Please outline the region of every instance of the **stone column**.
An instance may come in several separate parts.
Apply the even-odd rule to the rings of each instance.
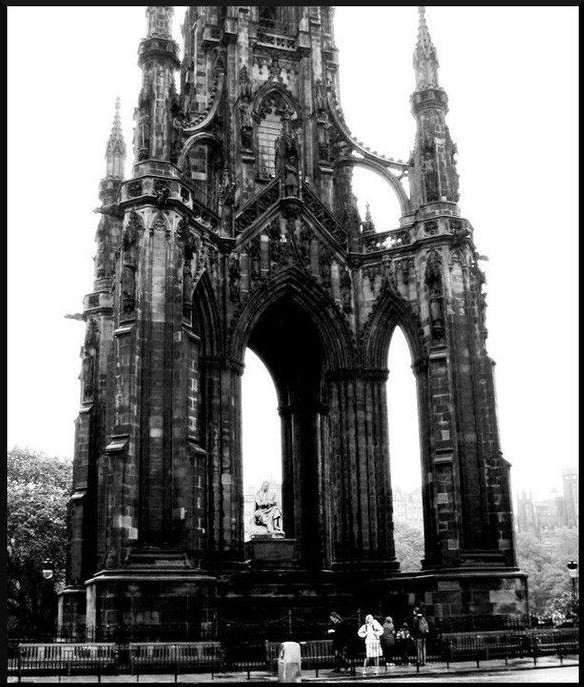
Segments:
[[[388,370],[337,370],[331,374],[331,402],[330,423],[331,445],[330,453],[333,496],[337,503],[337,516],[333,518],[333,566],[350,564],[393,572],[397,569],[394,549],[391,486],[387,434],[387,412],[385,382]]]

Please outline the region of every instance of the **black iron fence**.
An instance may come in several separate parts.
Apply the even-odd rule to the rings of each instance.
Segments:
[[[225,641],[173,642],[146,642],[10,643],[8,647],[8,673],[19,677],[31,675],[64,675],[87,674],[97,675],[100,682],[102,675],[125,673],[134,674],[139,681],[141,675],[156,673],[174,673],[175,681],[180,673],[212,672],[246,672],[249,679],[253,671],[276,672],[281,639],[251,639],[249,632],[236,640],[234,636]],[[481,633],[451,633],[435,637],[425,645],[425,664],[442,664],[448,669],[453,663],[472,662],[479,668],[484,663],[495,660],[530,659],[536,665],[539,658],[554,656],[562,663],[565,657],[579,655],[579,636],[577,627],[551,630],[532,629],[506,632],[489,631]],[[332,641],[324,639],[303,639],[288,636],[281,638],[300,642],[303,670],[316,671],[334,667],[337,662]],[[414,640],[396,644],[381,661],[381,666],[400,665],[415,666],[419,671],[423,659]],[[349,644],[346,649],[343,662],[353,674],[364,659],[364,643],[360,640]]]

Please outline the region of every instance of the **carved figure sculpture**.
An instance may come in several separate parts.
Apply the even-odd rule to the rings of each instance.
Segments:
[[[148,159],[150,144],[150,115],[141,112],[136,129],[136,143],[138,158],[140,160]]]
[[[254,525],[266,527],[267,533],[275,536],[284,534],[282,527],[282,512],[277,502],[277,498],[275,492],[269,489],[269,482],[265,480],[255,496]]]
[[[132,314],[135,308],[135,270],[134,265],[124,264],[122,274],[122,311],[124,315],[128,315]]]
[[[94,367],[95,369],[94,357],[88,353],[86,353],[83,359],[82,367],[83,385],[83,400],[86,401],[93,399],[94,389]]]

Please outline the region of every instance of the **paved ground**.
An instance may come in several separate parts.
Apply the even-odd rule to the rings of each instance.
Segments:
[[[503,661],[490,661],[481,665],[478,671],[475,663],[457,663],[447,669],[445,665],[435,664],[421,667],[418,674],[415,666],[401,667],[393,666],[386,671],[382,668],[377,676],[370,667],[365,671],[360,667],[354,677],[334,674],[329,670],[319,671],[318,678],[313,671],[303,671],[303,682],[324,683],[358,682],[363,681],[383,683],[406,682],[520,682],[529,683],[552,682],[577,683],[579,671],[577,658],[565,659],[563,667],[556,657],[538,659],[537,667],[533,667],[533,661],[525,659],[515,659],[506,666]],[[247,682],[247,673],[230,673],[212,675],[208,674],[178,675],[178,684]],[[22,677],[22,683],[42,683],[85,684],[98,682],[97,676],[80,675],[67,677],[48,676]],[[174,683],[174,674],[161,674],[157,675],[141,675],[138,684],[161,683]],[[102,677],[102,684],[123,683],[134,683],[138,681],[135,675],[115,675]],[[251,673],[251,682],[276,682],[277,678],[265,672],[255,672]],[[8,683],[18,682],[15,676],[9,676]]]
[[[537,668],[533,669],[502,671],[493,673],[483,672],[478,674],[456,675],[443,675],[432,677],[427,676],[419,677],[412,676],[408,677],[397,677],[391,678],[391,684],[398,683],[413,683],[422,681],[424,683],[442,683],[446,682],[465,683],[482,683],[486,682],[497,683],[579,683],[579,670],[577,666],[565,666],[557,668],[550,668],[543,670]],[[341,682],[329,679],[328,683]]]

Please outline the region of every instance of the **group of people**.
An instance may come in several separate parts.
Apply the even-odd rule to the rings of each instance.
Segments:
[[[370,614],[366,616],[365,621],[357,631],[357,636],[365,641],[365,653],[364,668],[372,659],[376,672],[379,667],[379,661],[382,657],[386,665],[395,664],[408,665],[411,650],[415,644],[416,654],[416,660],[419,665],[424,665],[426,661],[426,642],[429,630],[428,622],[420,608],[415,606],[409,623],[405,622],[396,630],[392,617],[386,616],[382,623]],[[333,611],[330,615],[331,626],[328,631],[329,635],[333,640],[337,671],[348,670],[347,649],[354,637],[354,628],[337,613]]]

